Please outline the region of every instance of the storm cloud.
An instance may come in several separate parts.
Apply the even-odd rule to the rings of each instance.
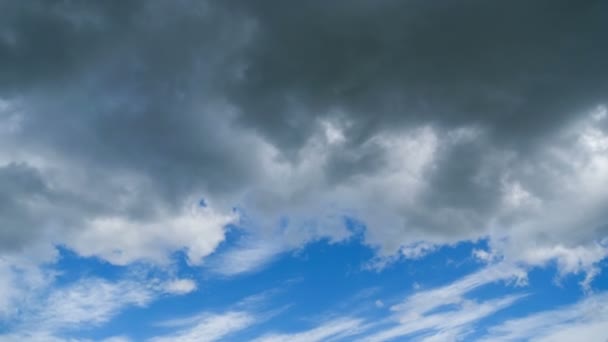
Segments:
[[[192,262],[201,261],[222,241],[225,224],[239,223],[252,234],[277,239],[289,249],[318,238],[341,240],[351,235],[343,223],[345,215],[365,223],[365,241],[388,257],[421,243],[440,244],[490,237],[498,251],[534,263],[557,257],[571,270],[590,266],[606,254],[608,182],[608,48],[604,42],[608,29],[608,3],[601,1],[473,1],[443,2],[382,0],[287,3],[276,1],[186,1],[164,2],[122,1],[50,1],[6,2],[0,5],[0,121],[0,253],[13,253],[34,244],[65,245],[84,255],[95,255],[120,264],[142,259],[160,260],[171,251],[187,248]],[[577,254],[581,247],[595,251],[599,243],[599,252]],[[210,205],[205,208],[195,207],[201,197]],[[110,237],[117,234],[126,237],[120,244]]]

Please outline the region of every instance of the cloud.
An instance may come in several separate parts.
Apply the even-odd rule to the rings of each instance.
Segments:
[[[191,279],[175,279],[165,283],[165,292],[173,294],[187,294],[196,290],[197,286],[196,282]]]
[[[523,295],[508,295],[503,297],[480,301],[469,297],[469,293],[485,285],[503,281],[520,284],[527,278],[527,273],[523,270],[504,264],[489,266],[455,281],[450,284],[436,288],[422,291],[418,291],[409,296],[401,303],[394,305],[390,308],[392,313],[388,318],[381,331],[368,333],[358,340],[365,341],[385,341],[424,332],[425,339],[431,341],[452,336],[461,338],[469,333],[476,322],[514,304],[517,301],[524,297]]]
[[[153,288],[130,280],[124,280],[112,282],[98,278],[84,278],[66,286],[57,287],[50,281],[39,287],[26,289],[30,291],[19,297],[20,301],[13,303],[15,311],[3,321],[11,323],[8,328],[0,337],[0,341],[16,341],[20,340],[37,341],[76,341],[63,337],[65,332],[99,326],[106,323],[128,307],[143,307],[153,301],[158,294]],[[113,337],[107,341],[126,341],[125,337]]]
[[[212,271],[222,275],[229,276],[255,271],[269,263],[284,251],[285,247],[281,247],[281,242],[263,241],[254,241],[232,248],[231,250],[220,253],[215,259],[211,259],[209,266]]]
[[[131,221],[120,218],[104,218],[92,221],[87,229],[76,233],[69,245],[82,256],[98,256],[115,264],[124,265],[139,260],[147,260],[162,262],[169,252],[184,248],[189,262],[193,264],[200,264],[203,258],[212,253],[215,249],[224,239],[224,227],[235,220],[235,216],[218,213],[209,208],[193,207],[175,217],[163,218],[157,218],[154,222],[144,223]],[[121,239],[115,239],[118,235]]]
[[[456,309],[438,313],[425,315],[418,317],[411,316],[415,312],[408,312],[401,319],[401,324],[370,336],[366,336],[361,340],[368,341],[385,341],[413,334],[430,330],[432,331],[431,336],[438,334],[433,338],[438,338],[445,335],[462,337],[466,335],[473,324],[480,320],[514,304],[518,300],[523,296],[507,296],[503,298],[488,300],[480,303],[473,301],[465,301]],[[433,340],[429,335],[428,340]]]
[[[496,265],[488,266],[479,271],[464,277],[448,285],[434,289],[417,292],[408,297],[403,303],[395,305],[390,309],[396,312],[423,314],[443,305],[456,304],[465,301],[464,295],[475,289],[485,285],[501,281],[510,282],[517,285],[525,284],[527,280],[527,272],[519,268],[506,264],[498,264]]]
[[[224,226],[238,221],[231,208],[238,207],[250,217],[246,228],[260,240],[273,235],[281,248],[291,249],[322,238],[337,242],[350,236],[343,217],[354,217],[365,224],[365,242],[377,249],[380,258],[417,257],[439,245],[489,237],[494,253],[510,260],[541,264],[557,258],[564,272],[596,272],[594,265],[605,256],[606,214],[607,137],[608,51],[603,45],[606,5],[600,2],[582,4],[569,1],[439,4],[416,0],[405,3],[383,0],[371,6],[363,2],[326,4],[312,1],[297,8],[254,1],[184,1],[174,4],[131,2],[123,4],[80,4],[42,1],[2,4],[0,33],[0,145],[0,253],[9,255],[36,246],[64,245],[82,255],[97,256],[120,266],[141,260],[163,264],[173,251],[186,250],[190,263],[199,265],[224,239]],[[230,274],[262,266],[272,253],[246,246],[242,252],[232,252],[224,258]],[[255,257],[249,266],[239,262],[244,254]],[[205,197],[206,208],[191,209]]]
[[[466,126],[472,123],[490,127],[498,138],[529,143],[539,128],[546,128],[548,134],[587,104],[592,106],[605,99],[601,91],[606,85],[601,75],[606,51],[596,45],[605,24],[598,12],[604,4],[579,5],[566,1],[553,2],[545,1],[532,5],[522,2],[496,5],[475,1],[464,4],[428,4],[421,0],[403,4],[392,1],[383,1],[372,6],[363,2],[354,4],[337,3],[331,6],[315,2],[293,9],[283,5],[277,6],[255,1],[250,3],[230,2],[226,4],[235,12],[241,11],[255,20],[252,42],[240,55],[245,71],[234,81],[233,92],[243,110],[243,124],[254,125],[278,145],[300,145],[315,128],[313,120],[306,120],[308,116],[325,118],[329,109],[337,108],[354,121],[351,134],[361,141],[378,130],[436,120],[440,126]],[[573,65],[580,73],[571,73],[559,68],[566,64]],[[578,54],[583,46],[595,54]],[[576,91],[571,88],[572,83],[581,86]],[[289,133],[300,131],[295,137]],[[556,27],[557,21],[565,25]]]
[[[605,326],[608,322],[608,313],[607,309],[608,299],[606,293],[589,296],[576,303],[556,309],[532,314],[519,318],[509,320],[490,328],[488,335],[483,337],[480,341],[515,341],[524,340],[547,341],[570,341],[574,339],[579,339],[593,341],[599,341],[606,338]]]
[[[154,291],[144,285],[129,281],[111,282],[100,279],[93,278],[80,280],[76,283],[67,287],[53,290],[39,305],[32,308],[26,314],[24,326],[41,331],[58,331],[62,329],[86,326],[95,326],[107,322],[121,311],[130,306],[145,306],[154,299]]]
[[[167,332],[150,338],[146,341],[153,342],[176,341],[182,342],[193,341],[222,341],[242,331],[267,321],[286,310],[286,307],[274,308],[270,307],[272,297],[285,289],[274,288],[266,290],[262,292],[243,298],[237,302],[229,305],[220,311],[203,311],[190,316],[173,318],[155,323],[155,326],[167,329]]]
[[[32,260],[14,257],[15,256],[4,256],[0,258],[0,321],[7,322],[11,322],[15,317],[20,315],[23,308],[38,300],[33,294],[45,290],[48,286],[54,282],[57,273],[51,269],[39,266],[38,261],[34,257]]]
[[[14,342],[21,341],[25,340],[35,342],[93,342],[92,340],[86,339],[76,339],[70,338],[68,339],[46,334],[47,333],[30,333],[25,332],[21,333],[4,335],[0,335],[0,341],[5,342]],[[97,342],[130,342],[131,340],[125,337],[120,336],[116,336],[97,340]]]
[[[339,337],[341,338],[353,335],[359,332],[359,328],[363,322],[363,320],[351,318],[340,318],[324,323],[312,329],[301,332],[289,334],[269,334],[254,340],[257,342],[274,342],[283,341],[306,342],[315,342],[331,340],[333,338]]]
[[[118,42],[127,30],[164,32],[167,28],[155,27],[155,17],[166,9],[139,4],[88,6],[35,2],[27,5],[3,4],[3,24],[0,54],[7,78],[20,81],[3,83],[0,140],[0,184],[3,188],[1,201],[3,242],[2,251],[16,250],[41,240],[47,243],[70,245],[86,255],[96,255],[116,263],[127,263],[140,258],[160,259],[162,255],[185,247],[197,263],[222,240],[223,227],[231,213],[231,203],[222,205],[214,200],[212,189],[230,189],[233,179],[248,179],[240,170],[247,170],[246,164],[232,158],[235,149],[248,138],[230,143],[224,139],[230,135],[227,123],[209,122],[216,110],[186,101],[177,100],[172,89],[165,97],[162,84],[152,85],[156,77],[174,73],[176,64],[159,56],[148,76],[121,79],[150,61],[151,54],[138,49],[157,45],[134,36],[133,45]],[[201,196],[216,204],[216,216],[198,218],[200,222],[185,222],[191,203],[198,203]],[[169,124],[175,110],[189,115],[180,123]],[[207,17],[205,4],[201,4],[191,22]],[[87,240],[93,238],[112,243],[96,249]],[[190,10],[175,6],[178,24]],[[185,235],[164,233],[185,225]],[[182,30],[176,27],[174,33],[165,35],[166,42],[176,42],[173,35]],[[151,83],[147,90],[137,85],[149,76]],[[82,106],[74,104],[94,94],[95,99]],[[109,240],[109,232],[132,238]],[[45,48],[46,37],[58,44],[51,49]],[[133,234],[133,230],[151,230],[156,234]],[[56,48],[71,52],[66,54],[53,54]],[[195,238],[191,230],[197,226],[202,227]],[[149,91],[157,92],[155,105],[150,101],[154,96]],[[114,20],[122,21],[125,26],[119,28]],[[193,57],[194,49],[183,56]],[[43,121],[55,115],[58,120]],[[70,128],[59,122],[73,123]],[[114,43],[122,46],[120,53]]]
[[[196,289],[196,283],[189,279],[174,279],[143,274],[139,271],[117,280],[112,281],[97,277],[82,277],[63,285],[56,283],[57,273],[34,264],[28,268],[12,269],[10,273],[0,273],[0,284],[2,291],[0,305],[1,321],[8,324],[5,334],[0,334],[0,341],[11,341],[19,338],[28,340],[73,341],[63,337],[66,333],[103,326],[128,308],[144,308],[154,301],[162,297],[188,294]],[[118,341],[122,341],[126,337],[113,337]],[[3,278],[8,275],[8,279]]]
[[[487,238],[489,249],[475,254],[490,266],[451,285],[414,294],[391,311],[389,328],[374,339],[432,330],[425,339],[460,338],[480,319],[516,302],[517,296],[478,301],[466,297],[470,290],[498,281],[524,281],[526,268],[556,263],[561,274],[586,273],[581,285],[587,290],[600,269],[598,263],[608,257],[608,114],[608,50],[603,42],[608,28],[607,3],[559,0],[447,3],[382,0],[371,3],[360,1],[309,1],[296,6],[258,1],[99,2],[33,1],[0,3],[0,317],[23,325],[26,317],[47,330],[32,332],[20,339],[56,340],[55,331],[76,324],[103,324],[127,307],[145,305],[158,296],[194,292],[198,285],[190,279],[155,280],[149,287],[130,280],[83,279],[70,286],[55,288],[52,266],[57,260],[56,246],[125,267],[138,261],[166,267],[176,252],[183,252],[190,267],[203,265],[221,276],[256,271],[282,253],[322,239],[332,242],[344,241],[354,234],[345,223],[348,217],[362,223],[362,241],[377,252],[370,264],[380,267],[398,258],[419,258],[442,245]],[[205,314],[168,339],[225,336],[255,323],[258,316],[237,309],[223,314]],[[334,338],[362,329],[360,318],[347,317],[309,331],[283,337]],[[229,224],[244,228],[246,238],[219,252]],[[591,334],[600,325],[580,318],[581,325],[562,325],[564,336],[584,328]],[[455,309],[432,313],[448,303]],[[2,338],[18,339],[20,332]]]
[[[206,314],[186,320],[179,324],[189,325],[174,333],[165,336],[152,338],[149,342],[155,342],[174,341],[179,342],[210,341],[217,341],[232,334],[248,327],[256,322],[256,318],[248,313],[239,311],[232,311],[219,314]]]

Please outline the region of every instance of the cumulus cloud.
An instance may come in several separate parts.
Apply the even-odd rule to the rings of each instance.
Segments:
[[[122,265],[142,259],[162,262],[168,252],[185,248],[188,261],[193,264],[200,264],[203,258],[213,252],[219,243],[224,240],[224,227],[235,220],[234,215],[222,215],[208,208],[194,207],[176,216],[165,219],[157,218],[155,222],[144,223],[131,221],[120,218],[102,218],[91,222],[87,229],[76,232],[70,243],[70,247],[84,256],[98,256],[116,264]],[[121,236],[117,241],[116,236]]]
[[[197,284],[191,279],[175,279],[165,283],[165,291],[172,294],[187,294],[197,289]]]
[[[366,223],[365,242],[377,248],[380,256],[418,256],[440,244],[490,236],[493,253],[537,265],[557,258],[564,272],[593,272],[595,263],[606,256],[606,220],[608,160],[607,77],[608,50],[602,45],[607,23],[605,3],[568,1],[435,3],[385,0],[378,2],[307,2],[296,7],[257,1],[104,2],[99,4],[43,1],[3,3],[0,10],[0,252],[9,255],[32,246],[64,245],[82,255],[96,256],[121,266],[141,259],[162,264],[173,250],[186,250],[190,263],[199,264],[224,240],[224,227],[238,220],[233,207],[248,215],[247,228],[261,240],[272,235],[285,250],[323,237],[336,242],[351,235],[344,225],[345,215]],[[226,258],[232,273],[253,268],[271,258],[271,251],[253,248]],[[254,255],[257,261],[248,266],[239,263],[243,255]],[[203,196],[208,207],[191,209]]]

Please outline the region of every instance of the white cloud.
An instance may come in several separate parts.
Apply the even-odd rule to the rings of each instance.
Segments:
[[[229,250],[219,254],[216,258],[211,260],[209,264],[210,270],[219,274],[229,276],[254,271],[259,269],[269,263],[287,248],[279,241],[274,241],[270,240],[260,241],[246,242],[235,247],[233,247]]]
[[[526,272],[518,268],[505,264],[499,264],[486,267],[479,271],[464,277],[448,285],[423,291],[416,292],[408,297],[401,303],[391,307],[392,314],[390,318],[391,323],[380,331],[368,334],[358,340],[363,341],[386,341],[420,332],[427,332],[424,337],[430,341],[439,340],[447,336],[464,336],[475,322],[500,310],[510,306],[523,296],[516,295],[482,301],[478,301],[467,298],[468,293],[482,286],[500,281],[505,281],[517,284],[526,281]]]
[[[404,317],[411,313],[414,318],[442,305],[453,304],[457,304],[466,300],[463,296],[467,293],[482,286],[500,281],[511,282],[515,284],[522,284],[526,282],[527,278],[527,274],[525,270],[506,264],[499,264],[486,267],[472,274],[466,276],[448,285],[433,289],[417,292],[408,297],[405,301],[390,308]]]
[[[198,288],[196,282],[191,279],[176,279],[165,282],[164,288],[167,293],[176,294],[180,295],[189,293],[194,291]]]
[[[253,340],[256,342],[280,342],[284,341],[297,342],[314,342],[327,341],[331,338],[341,338],[350,336],[360,332],[360,328],[364,321],[360,319],[352,318],[339,318],[324,323],[309,330],[288,334],[269,334]]]
[[[100,341],[102,342],[128,342],[132,341],[127,337],[121,336],[115,336],[113,337],[106,338],[102,340]]]
[[[54,273],[45,274],[39,266],[33,266],[34,274],[22,273],[30,278],[28,282],[18,282],[2,289],[9,291],[10,306],[5,308],[4,321],[10,322],[9,330],[0,337],[0,341],[24,340],[43,341],[73,341],[60,336],[67,331],[101,326],[110,321],[126,309],[132,307],[144,308],[150,303],[160,297],[168,295],[182,295],[196,290],[196,283],[189,279],[174,279],[166,280],[148,277],[135,273],[122,280],[112,281],[99,278],[81,278],[66,285],[57,285],[54,281]],[[126,337],[116,336],[107,341],[126,341]]]
[[[47,333],[31,332],[21,332],[12,334],[0,335],[0,342],[19,342],[23,341],[34,342],[132,342],[129,338],[122,336],[115,336],[94,341],[89,339],[78,339],[61,337],[53,335]]]
[[[597,271],[594,265],[608,255],[607,247],[598,243],[604,226],[608,192],[600,185],[608,182],[608,156],[599,146],[607,134],[596,126],[605,116],[593,114],[581,115],[576,124],[557,133],[536,151],[534,157],[519,159],[517,151],[498,147],[476,157],[472,157],[489,133],[482,128],[474,126],[441,131],[431,126],[423,126],[393,134],[386,132],[378,134],[359,147],[358,153],[365,154],[367,150],[384,152],[385,159],[381,169],[344,179],[333,188],[322,187],[325,176],[319,173],[319,166],[326,166],[339,148],[314,135],[300,152],[298,162],[290,164],[275,156],[264,158],[269,177],[259,185],[265,189],[262,197],[254,191],[249,195],[261,203],[282,203],[290,219],[287,228],[274,231],[277,243],[292,249],[323,236],[338,240],[345,237],[339,221],[323,221],[322,217],[332,217],[330,212],[357,217],[366,224],[365,242],[378,248],[378,257],[368,266],[379,268],[400,257],[417,258],[426,255],[439,246],[465,240],[475,240],[482,237],[490,240],[492,249],[486,257],[540,266],[556,259],[562,273],[584,272],[592,276]],[[462,188],[440,190],[431,177],[436,171],[441,176],[444,168],[458,167],[442,164],[452,151],[463,146],[465,153],[461,158],[473,158],[477,166],[455,182],[472,181],[471,188],[452,203],[442,204]],[[268,206],[246,202],[245,209],[252,209],[254,221],[272,227],[276,224],[259,217],[276,218],[280,209],[266,210]],[[272,253],[263,254],[261,249],[246,248],[241,255],[255,254],[251,260],[268,260]],[[318,134],[327,134],[328,124],[322,121],[325,131]],[[471,162],[454,160],[454,164]]]
[[[237,219],[234,215],[221,214],[208,207],[203,208],[193,205],[176,217],[159,218],[153,222],[144,223],[132,221],[117,217],[96,219],[91,222],[88,228],[75,232],[69,243],[81,256],[98,256],[118,265],[124,265],[139,260],[151,260],[161,263],[166,260],[167,254],[175,250],[185,248],[190,264],[200,264],[205,256],[210,255],[224,239],[224,227]]]
[[[565,342],[578,340],[583,341],[604,341],[608,336],[606,328],[608,324],[608,293],[592,295],[574,304],[543,312],[531,314],[522,318],[512,319],[490,328],[488,334],[479,341],[496,342],[520,341],[525,340],[549,342]]]
[[[69,340],[46,333],[32,332],[21,332],[17,333],[12,333],[8,334],[0,335],[0,342],[18,342],[22,341],[39,342],[78,342],[73,340]]]
[[[447,333],[451,335],[464,335],[470,327],[470,325],[500,310],[510,306],[523,296],[507,296],[503,298],[478,302],[470,300],[461,300],[457,308],[448,310],[444,312],[429,314],[423,314],[413,311],[396,315],[400,321],[399,325],[384,330],[384,331],[362,338],[361,341],[377,342],[390,340],[415,333],[430,330],[434,331],[441,336]]]
[[[155,337],[148,340],[150,342],[199,342],[203,341],[207,342],[218,341],[232,334],[248,327],[256,322],[256,317],[247,312],[241,311],[231,311],[219,314],[204,314],[179,321],[175,321],[170,324],[172,326],[189,325],[176,332],[163,336]]]
[[[64,328],[72,328],[82,326],[95,326],[107,322],[128,306],[145,306],[154,299],[154,290],[145,285],[131,281],[111,282],[96,278],[78,280],[80,281],[67,287],[53,290],[47,298],[41,302],[40,306],[32,308],[27,318],[26,327],[50,331],[54,331]]]
[[[111,282],[97,278],[81,279],[65,287],[49,288],[50,282],[28,294],[28,300],[20,302],[18,306],[18,312],[11,317],[11,326],[7,333],[0,335],[0,341],[17,341],[21,340],[46,342],[57,341],[87,342],[87,340],[78,340],[62,337],[62,332],[83,328],[99,326],[109,321],[127,307],[136,306],[143,307],[155,298],[155,293],[153,288],[137,282],[125,280],[126,281]],[[106,341],[129,341],[125,338],[116,336]]]
[[[21,314],[22,308],[38,300],[34,294],[45,289],[52,283],[55,278],[55,272],[45,268],[39,267],[36,261],[25,260],[11,256],[0,256],[0,321],[5,320],[10,320]]]

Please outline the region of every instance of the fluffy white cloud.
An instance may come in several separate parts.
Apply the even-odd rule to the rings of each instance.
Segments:
[[[145,223],[127,220],[119,217],[100,218],[92,221],[87,228],[75,232],[72,238],[68,240],[69,246],[83,256],[98,256],[115,264],[124,265],[139,260],[148,260],[160,263],[166,260],[168,254],[173,251],[185,249],[188,260],[191,264],[200,264],[205,256],[210,255],[224,239],[224,227],[236,220],[235,215],[221,214],[208,207],[201,207],[194,204],[176,216],[164,218],[160,217],[154,221]]]
[[[196,290],[197,286],[196,282],[191,279],[176,279],[168,281],[164,284],[165,292],[173,294],[186,294]]]

